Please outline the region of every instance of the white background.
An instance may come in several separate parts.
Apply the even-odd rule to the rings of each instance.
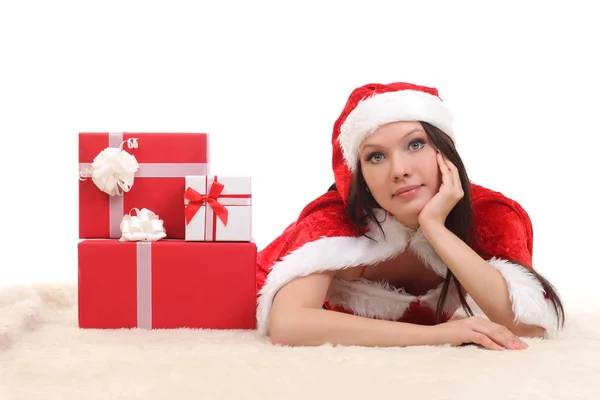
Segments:
[[[330,141],[333,124],[353,87],[372,82],[408,81],[437,87],[455,116],[459,148],[473,181],[517,199],[529,212],[535,227],[535,264],[571,301],[589,294],[599,303],[598,211],[599,129],[597,124],[600,62],[597,53],[600,30],[592,2],[505,2],[492,2],[330,1],[267,2],[263,1],[59,1],[4,1],[0,7],[0,105],[2,193],[2,249],[0,253],[0,284],[63,281],[76,282],[78,230],[77,132],[82,131],[182,131],[211,133],[212,172],[219,174],[249,174],[253,176],[254,234],[260,249],[278,235],[309,201],[323,193],[332,182]]]

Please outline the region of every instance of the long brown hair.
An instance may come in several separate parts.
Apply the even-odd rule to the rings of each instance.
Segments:
[[[480,244],[476,233],[473,219],[471,185],[464,164],[451,138],[442,131],[431,124],[421,122],[424,129],[431,143],[445,155],[458,169],[464,194],[462,198],[447,216],[445,226],[464,242],[470,245]],[[353,176],[347,206],[347,211],[351,220],[357,229],[362,232],[369,221],[375,222],[383,234],[385,234],[373,211],[382,208],[376,201],[368,190],[359,164]],[[437,324],[441,321],[444,308],[450,284],[454,284],[457,290],[461,305],[469,317],[474,315],[464,296],[460,283],[452,271],[448,268],[437,306],[436,315]],[[565,314],[563,304],[556,290],[550,282],[532,268],[514,260],[506,260],[522,266],[539,281],[543,288],[545,295],[552,303],[559,320],[559,328],[564,325]],[[335,189],[335,184],[330,187],[330,190]]]

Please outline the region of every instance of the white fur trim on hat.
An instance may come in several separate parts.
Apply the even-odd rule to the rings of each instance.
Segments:
[[[342,125],[338,140],[342,148],[343,155],[350,170],[355,171],[359,154],[359,146],[364,139],[382,125],[399,121],[422,121],[430,123],[445,132],[454,140],[454,134],[452,124],[452,116],[446,106],[438,97],[428,93],[414,90],[400,90],[402,91],[388,92],[375,95],[361,101],[348,116]]]

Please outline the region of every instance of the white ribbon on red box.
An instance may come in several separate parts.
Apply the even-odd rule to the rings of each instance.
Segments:
[[[126,141],[123,140],[123,132],[109,133],[109,146],[97,155],[92,163],[79,163],[79,180],[91,178],[98,188],[109,195],[109,210],[110,238],[118,238],[121,234],[120,226],[124,214],[123,195],[130,190],[134,183],[134,178],[183,178],[188,175],[204,175],[208,173],[209,167],[207,163],[138,163],[136,157],[123,149],[125,142],[130,150],[140,147],[139,138],[131,138]]]
[[[133,185],[135,173],[139,170],[139,164],[133,155],[123,150],[123,146],[126,142],[129,149],[138,147],[137,138],[131,138],[126,141],[121,141],[117,147],[111,147],[113,137],[109,137],[109,146],[100,152],[94,159],[91,165],[83,167],[80,164],[80,172],[79,174],[81,181],[91,177],[96,186],[102,191],[111,196],[120,196],[129,191]]]
[[[137,327],[141,329],[152,329],[152,242],[141,241],[136,243],[136,263],[137,285]]]
[[[145,208],[141,210],[135,208],[130,211],[130,213],[124,216],[120,224],[121,232],[121,237],[120,241],[156,241],[166,237],[166,233],[163,222],[154,212]],[[131,211],[136,211],[136,216],[131,215]]]

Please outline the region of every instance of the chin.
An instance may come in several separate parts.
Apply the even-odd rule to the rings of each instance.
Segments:
[[[392,214],[397,221],[408,227],[414,228],[418,227],[418,219],[420,212],[424,207],[417,207],[408,209],[405,207],[399,209],[399,207],[392,207],[385,210]]]
[[[388,207],[384,207],[388,212],[392,214],[397,221],[408,227],[414,228],[418,228],[418,219],[419,215],[425,206],[425,203],[420,201],[416,201],[406,204],[402,205],[394,204],[389,204]]]

